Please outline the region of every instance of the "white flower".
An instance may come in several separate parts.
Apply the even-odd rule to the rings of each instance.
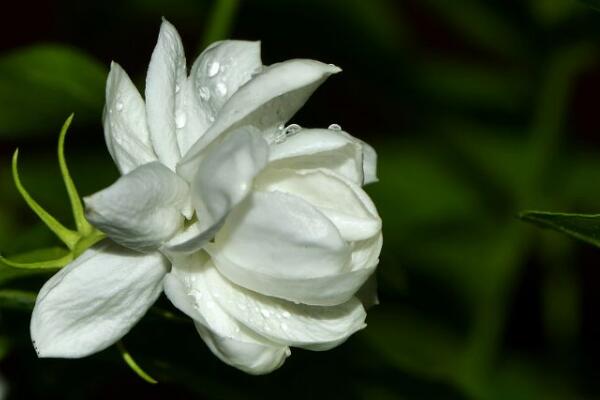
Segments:
[[[144,101],[124,71],[113,62],[107,84],[104,124],[107,147],[123,176],[110,187],[86,199],[88,220],[111,238],[92,248],[49,280],[41,290],[32,316],[31,333],[40,357],[81,357],[103,350],[124,336],[164,291],[173,304],[193,319],[198,331],[213,353],[225,362],[249,373],[265,373],[281,366],[292,346],[317,350],[331,349],[365,326],[366,310],[356,294],[375,270],[381,246],[381,223],[374,205],[360,186],[375,179],[375,150],[334,126],[329,129],[282,128],[327,76],[339,72],[340,68],[310,60],[292,60],[265,67],[261,64],[259,42],[229,41],[217,42],[203,52],[187,74],[183,48],[176,30],[165,20],[149,65]]]

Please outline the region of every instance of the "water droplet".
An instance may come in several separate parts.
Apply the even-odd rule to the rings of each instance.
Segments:
[[[341,131],[342,129],[340,125],[335,123],[330,125],[329,125],[328,129],[336,131]]]
[[[208,68],[207,70],[208,76],[212,78],[218,74],[220,67],[220,63],[215,61],[208,64]]]
[[[177,84],[175,87],[175,93],[179,93],[180,89],[180,86]]]
[[[210,92],[208,88],[204,86],[201,86],[199,90],[199,94],[200,98],[204,101],[208,101],[210,98]]]
[[[177,129],[181,129],[185,127],[187,120],[187,118],[185,112],[178,110],[176,113],[175,121],[176,127]]]
[[[211,123],[215,121],[215,117],[211,115],[211,116],[208,117],[209,122],[211,122]]]
[[[291,351],[289,347],[285,349],[285,354],[288,358],[291,354]]]
[[[300,125],[296,124],[291,124],[287,126],[284,131],[286,135],[287,136],[291,136],[297,133],[302,129]]]
[[[118,101],[115,105],[116,110],[120,112],[121,111],[123,110],[124,106],[124,104],[122,102]]]
[[[218,82],[215,88],[216,92],[219,96],[225,96],[227,93],[227,86],[222,82]]]
[[[285,126],[284,124],[279,124],[281,125],[278,125],[277,129],[281,131],[284,130]]]
[[[291,315],[288,311],[284,311],[282,314],[283,317],[285,318],[289,318]]]
[[[270,315],[270,311],[266,309],[261,309],[261,314],[266,318],[268,318]]]

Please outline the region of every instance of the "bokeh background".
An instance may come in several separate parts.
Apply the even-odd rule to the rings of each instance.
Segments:
[[[190,63],[207,43],[226,37],[261,40],[265,65],[298,56],[340,65],[345,71],[329,80],[291,122],[320,128],[335,123],[373,145],[379,154],[380,182],[367,188],[383,217],[385,242],[378,272],[381,304],[369,311],[368,327],[337,349],[320,354],[295,349],[283,368],[268,376],[250,377],[220,363],[206,348],[189,322],[171,320],[153,311],[124,339],[136,360],[161,383],[154,387],[140,380],[124,365],[115,347],[83,360],[37,360],[29,339],[28,323],[33,300],[48,273],[23,274],[0,264],[0,373],[10,399],[81,399],[132,398],[159,399],[600,399],[600,250],[527,225],[516,218],[521,209],[600,213],[600,13],[575,0],[145,0],[105,1],[51,0],[5,4],[0,29],[0,251],[10,256],[59,244],[19,197],[10,177],[10,156],[19,146],[21,178],[35,198],[63,222],[71,219],[54,152],[61,124],[72,111],[76,119],[67,139],[67,158],[81,194],[88,195],[111,183],[118,174],[104,146],[100,119],[109,62],[118,60],[141,88],[162,15],[180,30]],[[156,306],[177,314],[164,298]]]

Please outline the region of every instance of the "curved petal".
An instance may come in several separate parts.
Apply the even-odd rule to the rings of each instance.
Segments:
[[[264,338],[254,334],[229,316],[219,305],[206,285],[205,275],[207,268],[214,268],[206,263],[206,259],[200,252],[180,259],[174,266],[172,272],[166,276],[164,285],[165,293],[175,306],[194,319],[197,330],[202,338],[214,354],[224,362],[248,373],[255,374],[262,374],[270,372],[280,367],[290,352],[288,347],[275,344]]]
[[[106,103],[103,118],[103,122],[106,144],[111,155],[120,172],[124,174],[143,164],[157,160],[156,156],[152,147],[147,127],[144,101],[136,88],[124,70],[117,64],[113,62],[108,76],[106,88]]]
[[[273,130],[281,124],[289,120],[302,106],[321,83],[330,75],[342,71],[337,67],[310,60],[302,60],[298,59],[275,64],[266,68],[241,87],[237,91],[223,106],[216,118],[215,122],[201,138],[193,145],[182,159],[177,171],[185,178],[190,179],[196,173],[199,160],[199,156],[204,148],[219,135],[233,128],[245,125],[252,125],[263,131]]]
[[[245,265],[249,270],[269,275],[291,278],[307,278],[327,276],[344,270],[348,265],[350,258],[350,248],[342,238],[333,223],[315,208],[298,197],[279,192],[265,193],[255,192],[231,212],[224,225],[215,238],[213,254],[222,255],[237,264]],[[243,282],[235,282],[244,286]]]
[[[229,98],[256,73],[260,71],[262,67],[260,55],[260,42],[255,42],[232,40],[227,40],[214,43],[201,54],[193,64],[188,81],[186,104],[186,123],[178,137],[181,153],[185,154],[190,147],[196,142],[213,122],[218,112]]]
[[[198,166],[198,170],[192,182],[192,201],[198,217],[199,223],[192,228],[195,232],[187,231],[166,246],[168,251],[190,252],[195,251],[204,246],[207,241],[211,239],[222,224],[232,208],[241,202],[250,192],[254,178],[266,165],[268,157],[268,145],[257,130],[251,127],[246,127],[230,132],[222,142],[212,144],[204,153],[203,157]]]
[[[236,284],[263,294],[306,304],[321,305],[339,304],[348,300],[373,271],[353,264],[352,247],[345,242],[332,222],[315,208],[298,197],[278,192],[266,193],[255,193],[231,213],[223,227],[216,236],[214,243],[206,246],[220,272]]]
[[[374,148],[365,142],[361,141],[362,146],[363,150],[363,162],[364,180],[364,184],[368,184],[378,182],[377,171],[377,154]]]
[[[158,253],[143,255],[120,247],[107,240],[83,253],[80,257],[53,276],[40,290],[32,316],[30,329],[33,342],[39,357],[77,358],[86,356],[107,348],[125,335],[156,300],[162,291],[162,280],[168,268],[167,260]]]
[[[331,170],[359,185],[363,184],[364,177],[363,170],[363,155],[360,143],[349,135],[345,135],[341,132],[328,129],[301,129],[297,133],[280,143],[271,144],[270,164],[278,168],[305,169],[315,169],[319,168]]]
[[[182,227],[183,219],[180,211],[185,204],[189,193],[188,184],[166,167],[157,161],[142,166],[121,177],[111,186],[91,196],[83,199],[86,205],[86,216],[89,221],[113,240],[122,245],[135,250],[144,251],[154,249],[174,235]]]
[[[281,170],[269,168],[257,178],[256,186],[258,190],[271,192],[276,191],[292,194],[298,196],[313,205],[333,222],[340,232],[342,237],[348,241],[357,241],[367,239],[377,234],[381,229],[381,221],[371,200],[365,192],[357,185],[327,170]]]
[[[147,74],[145,95],[146,101],[146,112],[149,130],[154,149],[160,161],[173,171],[180,158],[180,154],[177,142],[177,127],[186,124],[181,115],[183,105],[182,100],[181,89],[187,79],[185,55],[181,40],[175,28],[167,21],[163,19],[157,43],[152,55]]]
[[[233,284],[221,276],[215,268],[207,268],[204,274],[206,281],[206,287],[210,292],[217,303],[231,316],[254,332],[275,342],[284,345],[303,347],[316,350],[322,350],[338,344],[357,331],[363,328],[366,315],[364,308],[358,299],[353,298],[342,304],[334,306],[311,306],[294,303],[262,295],[248,290]]]

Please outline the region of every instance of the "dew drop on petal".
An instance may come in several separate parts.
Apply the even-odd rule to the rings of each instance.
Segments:
[[[225,96],[227,93],[227,86],[222,82],[218,82],[215,88],[216,92],[219,96]]]
[[[124,104],[122,102],[118,101],[115,105],[116,110],[120,112],[121,111],[123,110],[124,106]]]
[[[208,64],[208,68],[207,70],[208,76],[212,78],[218,74],[220,67],[220,63],[215,61]]]
[[[284,311],[282,314],[283,317],[287,319],[288,318],[292,315],[287,311]]]
[[[176,127],[177,129],[181,129],[185,127],[187,120],[187,118],[185,112],[178,110],[176,113],[175,121]]]
[[[209,122],[211,122],[211,123],[215,121],[215,117],[211,115],[211,116],[208,117]]]
[[[269,310],[265,309],[261,309],[261,314],[266,318],[267,318],[271,315],[270,314]]]
[[[203,86],[198,89],[199,94],[200,98],[204,101],[208,101],[210,98],[210,92],[208,88],[204,86]]]
[[[291,136],[297,133],[301,130],[301,126],[297,124],[291,124],[287,126],[284,131],[286,135],[287,136]]]
[[[285,354],[285,355],[289,357],[291,355],[291,351],[289,347],[287,349],[286,347]]]
[[[177,84],[175,87],[175,93],[179,93],[180,91],[180,85]]]
[[[340,125],[335,123],[330,125],[329,125],[328,129],[335,131],[341,131],[342,129]]]

